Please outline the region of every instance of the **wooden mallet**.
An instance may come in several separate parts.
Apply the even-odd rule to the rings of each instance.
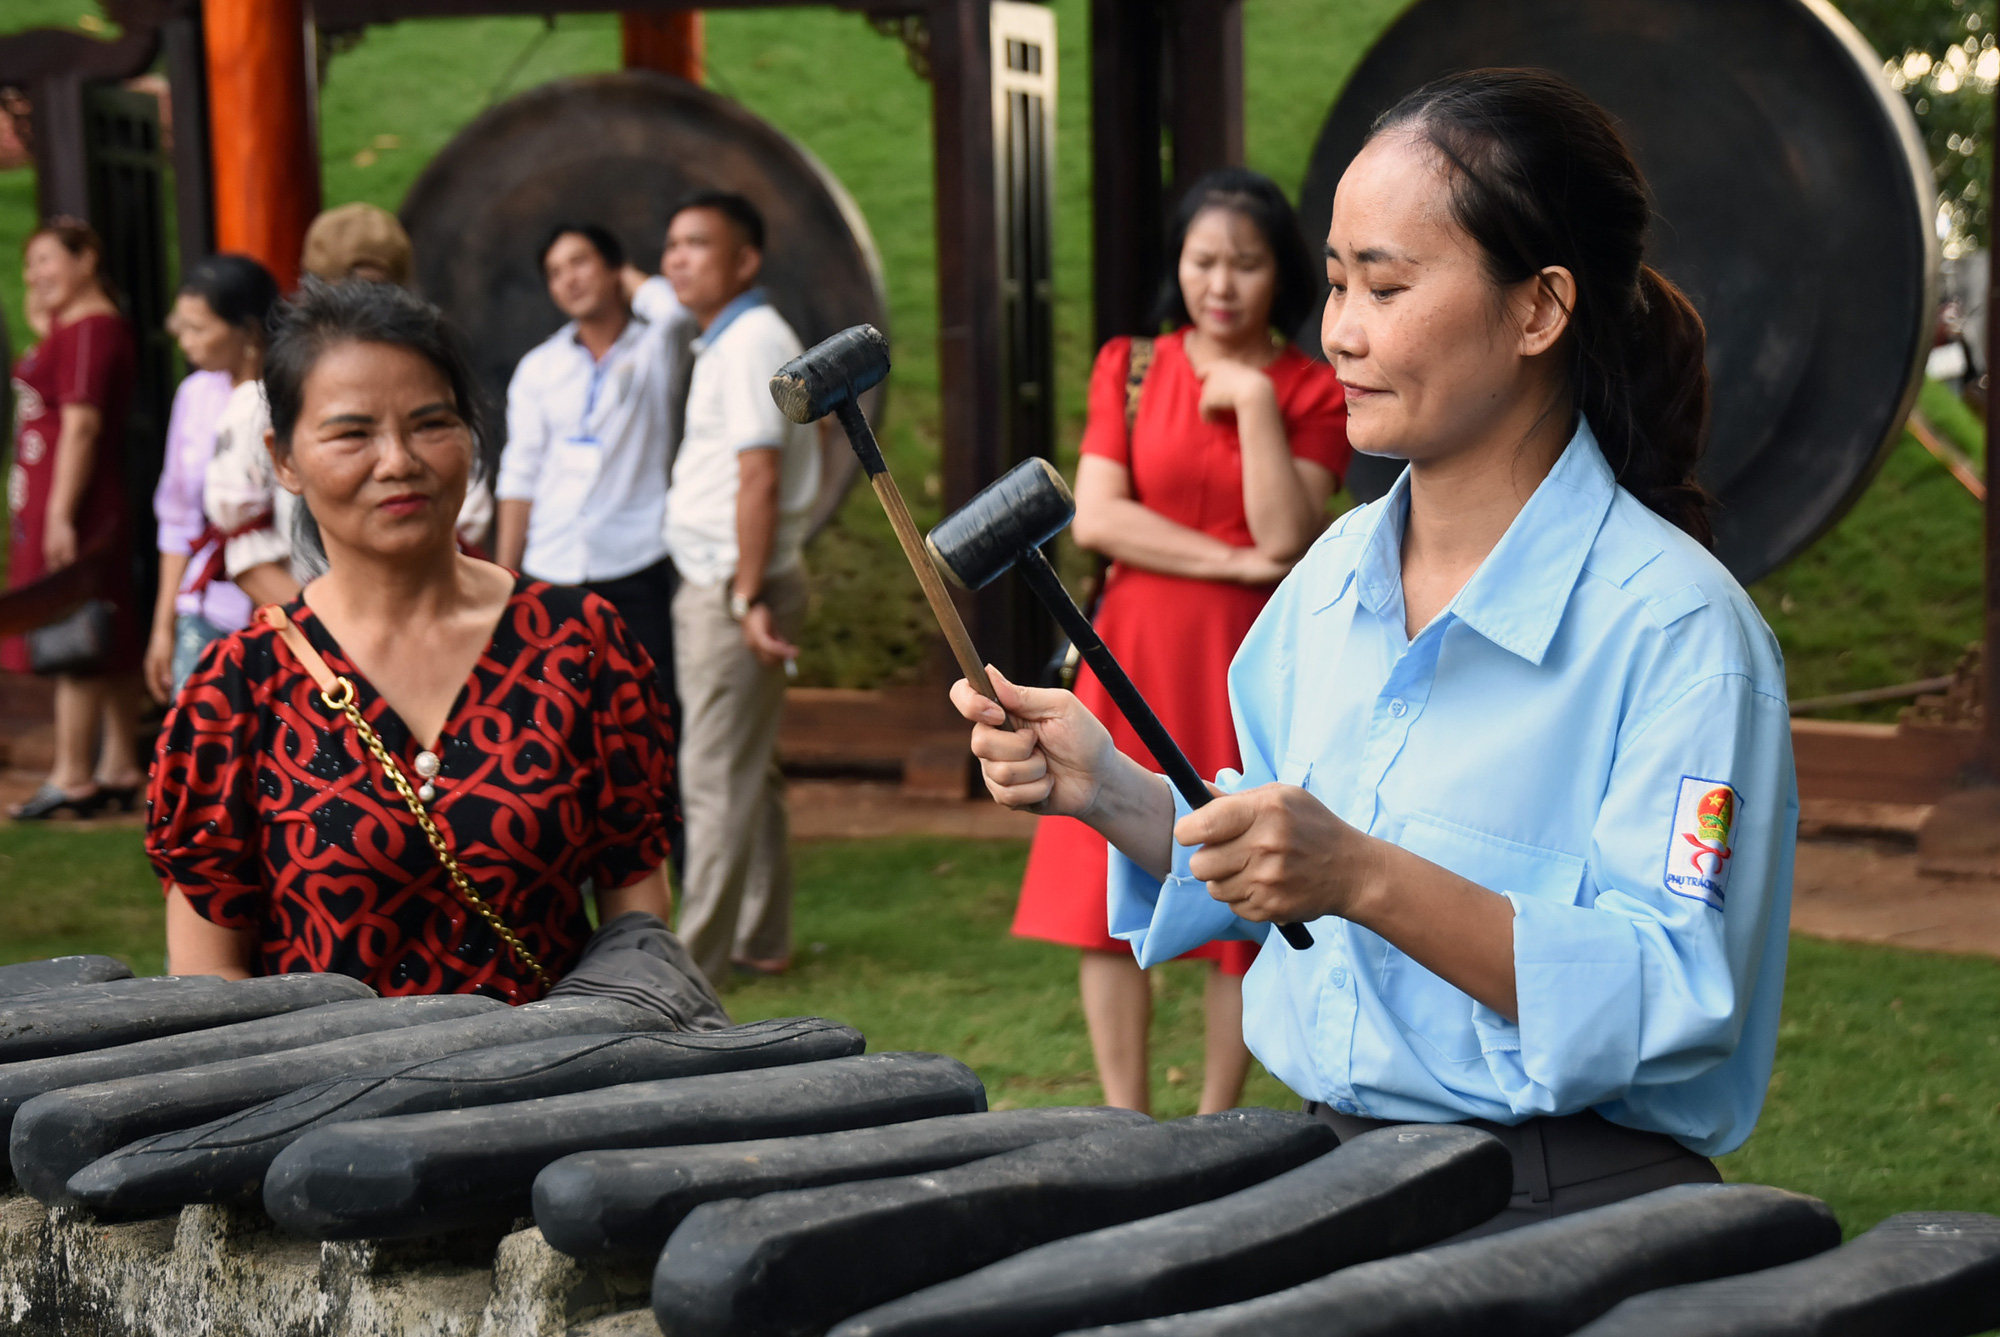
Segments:
[[[1040,549],[1074,518],[1075,500],[1058,472],[1046,461],[1036,457],[1016,466],[942,521],[929,535],[927,546],[935,564],[968,591],[983,587],[1012,566],[1055,618],[1173,784],[1192,808],[1204,806],[1214,796],[1078,607]],[[1305,951],[1314,941],[1304,925],[1280,924],[1278,929],[1293,948]]]
[[[871,325],[863,324],[838,332],[784,365],[770,379],[770,390],[776,404],[789,419],[804,425],[832,412],[838,418],[888,518],[967,682],[987,699],[998,699],[986,669],[923,542],[858,402],[862,394],[882,381],[891,367],[887,338]]]

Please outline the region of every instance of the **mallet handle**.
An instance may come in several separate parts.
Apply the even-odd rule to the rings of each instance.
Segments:
[[[997,702],[997,695],[983,663],[888,468],[866,417],[852,400],[843,400],[834,410],[864,468],[958,664],[971,687],[982,695]]]
[[[1039,549],[1029,549],[1016,561],[1016,569],[1062,627],[1176,789],[1193,809],[1202,807],[1214,798],[1204,780],[1160,721],[1073,599]],[[1289,945],[1298,950],[1309,949],[1314,942],[1307,927],[1299,924],[1282,924],[1277,927]]]

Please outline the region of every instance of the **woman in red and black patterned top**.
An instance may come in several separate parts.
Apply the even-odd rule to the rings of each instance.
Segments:
[[[469,375],[436,310],[393,286],[317,283],[281,314],[265,366],[279,481],[303,498],[329,565],[283,612],[304,639],[299,650],[268,614],[209,646],[164,726],[152,780],[147,850],[166,888],[171,969],[231,977],[305,970],[350,973],[386,994],[480,992],[514,1003],[534,1000],[575,967],[591,934],[581,888],[593,886],[600,918],[669,914],[667,818],[676,802],[672,747],[652,665],[608,603],[583,591],[531,581],[457,552],[453,525],[474,468],[476,433]],[[473,889],[515,941],[488,922],[454,884],[412,810],[351,720],[327,701],[313,677],[314,659],[353,684],[355,706],[412,788]]]

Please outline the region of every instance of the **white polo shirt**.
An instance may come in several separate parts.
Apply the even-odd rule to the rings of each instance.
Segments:
[[[816,428],[791,422],[778,409],[768,389],[772,372],[804,351],[797,335],[757,289],[732,301],[693,345],[695,354],[681,444],[675,458],[667,507],[665,538],[681,576],[696,584],[712,588],[731,578],[738,564],[736,516],[740,452],[759,449],[780,449],[779,519],[766,577],[783,574],[799,567],[812,505],[819,491],[820,461]]]
[[[507,413],[508,441],[502,454],[496,491],[499,499],[532,502],[522,570],[535,578],[566,584],[615,579],[647,568],[668,555],[663,529],[671,440],[671,382],[676,353],[673,326],[684,314],[668,283],[655,276],[641,286],[633,301],[633,317],[601,359],[594,359],[577,338],[577,324],[571,321],[521,359],[509,384]]]

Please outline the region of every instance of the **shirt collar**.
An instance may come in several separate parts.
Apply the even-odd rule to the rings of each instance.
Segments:
[[[718,314],[710,326],[692,341],[690,346],[697,355],[713,345],[737,318],[751,310],[768,304],[766,290],[761,287],[753,287],[729,302]]]
[[[635,338],[648,327],[649,323],[636,309],[628,309],[628,319],[619,334],[607,348],[606,357],[612,352]],[[580,322],[573,320],[566,323],[557,334],[593,364],[600,363],[605,359],[594,358],[580,338]]]
[[[1491,642],[1530,662],[1540,664],[1615,495],[1617,483],[1589,424],[1580,418],[1578,428],[1557,463],[1446,611]],[[1353,576],[1358,599],[1378,616],[1402,619],[1401,550],[1409,503],[1409,472],[1405,470],[1385,497],[1372,530],[1367,533]]]

